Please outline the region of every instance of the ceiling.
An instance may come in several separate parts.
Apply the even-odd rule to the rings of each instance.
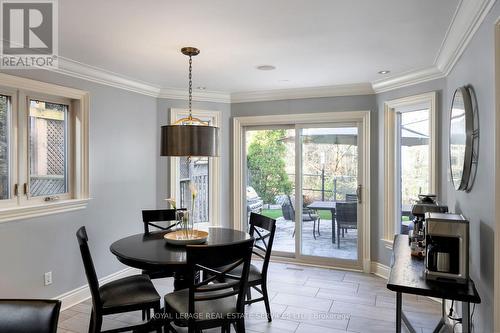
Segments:
[[[433,66],[460,0],[343,0],[254,0],[250,1],[236,0],[186,1],[136,0],[65,0],[59,2],[59,53],[62,57],[117,73],[121,76],[162,88],[185,88],[187,84],[187,58],[179,52],[182,46],[194,46],[201,49],[200,55],[194,58],[194,87],[202,86],[211,91],[238,92],[340,85],[371,82],[403,73]],[[260,65],[272,65],[277,67],[272,71],[260,71],[255,68]],[[382,76],[376,72],[388,69],[392,73]]]

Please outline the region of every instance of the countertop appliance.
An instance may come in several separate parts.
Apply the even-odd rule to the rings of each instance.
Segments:
[[[448,207],[444,205],[439,205],[436,199],[436,194],[419,194],[419,199],[412,207],[412,212],[414,226],[413,227],[409,234],[409,244],[411,248],[411,255],[419,257],[424,257],[426,252],[425,251],[425,214],[428,212],[435,212],[444,213],[448,212]]]
[[[425,275],[427,279],[462,283],[467,283],[469,276],[469,223],[461,214],[449,214],[428,212],[425,216],[425,232],[426,250]]]

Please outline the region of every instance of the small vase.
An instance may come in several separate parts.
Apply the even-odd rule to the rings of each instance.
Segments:
[[[176,218],[179,223],[178,224],[177,230],[179,231],[177,234],[177,239],[184,239],[188,240],[193,238],[193,213],[188,210],[177,210],[176,214]]]

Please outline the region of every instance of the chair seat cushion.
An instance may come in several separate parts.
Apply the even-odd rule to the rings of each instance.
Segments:
[[[259,268],[252,264],[251,263],[250,268],[248,281],[251,285],[251,282],[255,282],[260,281],[262,280],[262,276],[261,272]],[[238,276],[241,276],[243,267],[242,264],[231,271],[230,274]]]
[[[99,288],[99,292],[103,303],[103,308],[133,307],[137,305],[139,309],[145,303],[154,303],[160,301],[160,297],[153,285],[150,279],[147,275],[135,275],[113,281],[104,285]]]
[[[200,301],[195,301],[195,312],[192,317],[196,320],[225,319],[230,317],[234,318],[237,313],[236,304],[237,298],[235,295],[214,300]],[[165,295],[165,305],[166,309],[171,309],[176,314],[173,319],[183,321],[188,320],[189,293],[189,289],[182,289]],[[219,291],[204,292],[202,296],[210,296],[220,294],[229,291],[227,288]]]

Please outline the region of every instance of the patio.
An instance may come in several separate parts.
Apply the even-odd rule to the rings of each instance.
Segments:
[[[344,238],[340,237],[340,248],[337,248],[337,243],[332,243],[332,233],[331,220],[322,219],[320,225],[320,235],[316,234],[316,239],[314,239],[312,230],[313,226],[313,222],[302,222],[302,254],[307,255],[331,258],[357,260],[357,230],[349,230],[344,234]],[[291,252],[292,254],[295,250],[295,237],[293,237],[294,225],[294,221],[286,220],[282,217],[278,217],[275,238],[273,246],[273,251]]]

